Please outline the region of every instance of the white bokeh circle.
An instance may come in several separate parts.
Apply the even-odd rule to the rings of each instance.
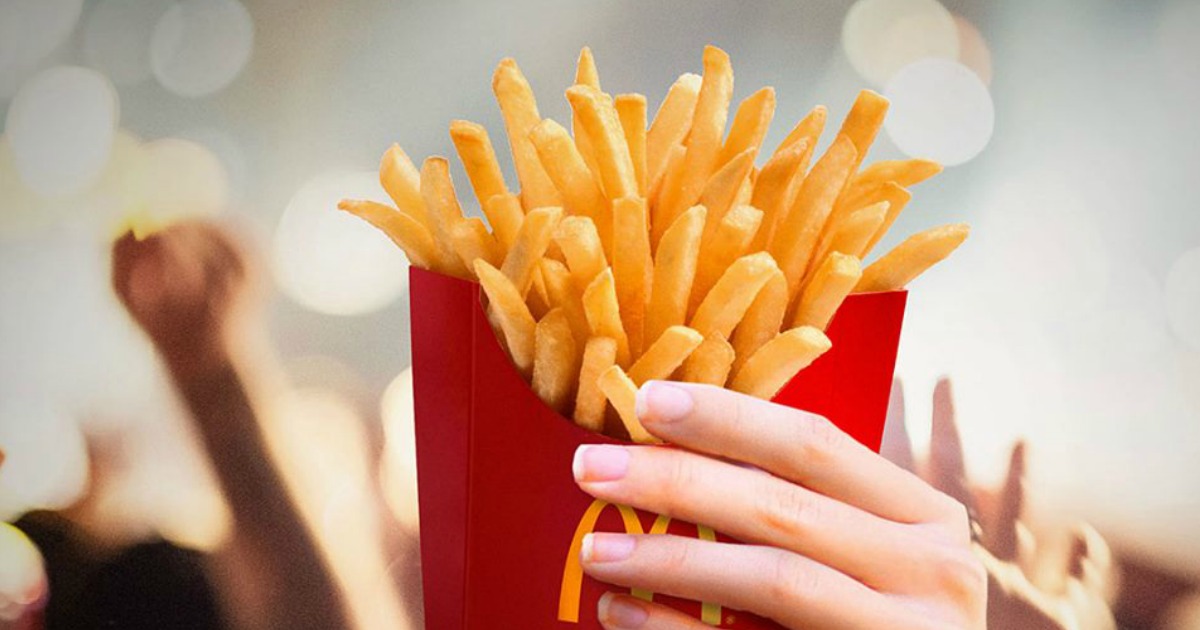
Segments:
[[[0,100],[13,95],[29,73],[36,70],[40,62],[63,44],[73,32],[82,11],[83,0],[1,0],[0,5]]]
[[[197,143],[177,138],[162,138],[143,144],[140,153],[142,167],[133,175],[140,178],[141,195],[139,211],[149,216],[165,220],[173,220],[186,217],[203,217],[216,215],[224,211],[229,201],[229,188],[228,175],[222,162],[207,148]]]
[[[381,474],[384,497],[390,509],[400,522],[415,526],[419,523],[419,512],[417,504],[417,483],[414,398],[412,371],[411,367],[401,372],[386,388],[381,401],[381,414],[385,438],[384,456],[381,460]]]
[[[155,27],[150,44],[151,67],[156,78],[168,90],[183,97],[201,97],[217,92],[229,85],[243,69],[251,56],[254,40],[254,23],[247,9],[238,0],[181,0],[165,12]]]
[[[86,64],[104,73],[117,85],[133,85],[150,78],[152,73],[150,61],[150,43],[156,26],[160,19],[172,6],[172,0],[101,0],[92,7],[85,19],[82,31],[82,51]]]
[[[340,172],[318,176],[300,188],[291,199],[280,220],[274,237],[273,264],[274,276],[283,292],[301,305],[318,312],[335,315],[357,315],[379,310],[398,298],[407,288],[407,260],[400,250],[388,239],[366,223],[337,209],[338,202],[346,197],[388,202],[374,172]]]
[[[6,130],[17,171],[24,182],[38,194],[53,198],[69,196],[81,192],[95,182],[108,160],[119,117],[119,104],[116,90],[105,76],[94,70],[71,66],[59,66],[43,71],[24,84],[11,103],[6,120]]]
[[[954,59],[959,55],[958,31],[953,16],[938,0],[858,0],[848,11],[843,23],[842,36],[843,49],[856,71],[875,85],[884,85],[898,70],[911,63],[928,57]]]
[[[1185,252],[1172,266],[1167,276],[1165,286],[1165,302],[1168,321],[1174,334],[1195,350],[1200,350],[1200,246]]]
[[[990,93],[977,74],[959,62],[943,59],[925,59],[914,63],[897,72],[886,87],[884,95],[892,102],[885,125],[888,135],[896,146],[907,155],[935,160],[947,166],[962,164],[976,157],[988,144],[994,131],[995,113]]]
[[[40,403],[19,404],[14,401],[8,401],[0,410],[0,446],[6,453],[3,472],[0,476],[0,520],[7,520],[27,510],[38,508],[56,509],[68,506],[85,490],[87,483],[87,455],[83,434],[71,419]]]

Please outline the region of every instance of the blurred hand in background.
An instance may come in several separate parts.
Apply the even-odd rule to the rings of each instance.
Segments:
[[[903,387],[899,381],[894,382],[882,453],[895,463],[920,474],[935,487],[965,504],[973,516],[977,542],[975,549],[989,571],[988,628],[995,630],[1064,630],[1076,628],[1108,630],[1117,628],[1110,607],[1116,592],[1112,556],[1104,539],[1088,524],[1077,524],[1069,534],[1071,543],[1065,556],[1039,544],[1022,520],[1025,501],[1025,444],[1019,441],[1013,448],[1005,482],[998,494],[971,485],[967,476],[949,378],[938,381],[933,394],[932,433],[928,460],[921,465],[916,461],[905,424]]]

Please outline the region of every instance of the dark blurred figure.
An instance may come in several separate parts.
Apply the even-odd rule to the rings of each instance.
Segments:
[[[50,594],[42,614],[46,630],[82,630],[91,628],[209,630],[225,628],[218,606],[216,593],[208,578],[203,553],[181,547],[155,536],[145,537],[109,529],[96,514],[117,469],[121,466],[115,442],[94,437],[88,441],[89,488],[73,505],[59,511],[30,511],[14,524],[40,549]]]
[[[252,273],[241,250],[226,233],[211,224],[184,221],[143,238],[127,232],[113,244],[112,275],[114,289],[131,316],[153,341],[203,443],[233,517],[233,537],[219,563],[227,608],[240,626],[295,630],[338,630],[350,626],[334,580],[272,460],[259,422],[260,407],[256,388],[268,370],[259,367],[267,349],[251,347],[265,336],[245,330],[260,320],[249,313],[255,306]],[[128,598],[130,607],[138,601],[136,593],[114,592],[113,596]],[[159,571],[147,571],[142,578],[151,582],[162,577]],[[159,624],[159,628],[191,628],[200,626]],[[130,590],[137,585],[129,580],[122,587]],[[148,561],[140,555],[130,561]]]
[[[949,380],[944,378],[938,382],[933,395],[933,412],[929,459],[921,467],[915,459],[905,424],[903,391],[899,381],[894,382],[882,450],[886,458],[911,471],[920,473],[930,484],[964,504],[971,513],[977,541],[975,548],[989,573],[988,630],[1113,630],[1117,627],[1110,607],[1117,591],[1111,551],[1102,537],[1090,526],[1080,523],[1070,533],[1070,545],[1064,554],[1057,554],[1045,546],[1041,547],[1023,523],[1025,498],[1025,444],[1019,441],[1013,448],[1005,484],[996,494],[969,484]]]

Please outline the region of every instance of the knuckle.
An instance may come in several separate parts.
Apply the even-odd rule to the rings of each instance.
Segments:
[[[982,562],[969,548],[945,546],[931,556],[931,568],[936,588],[956,601],[963,603],[974,603],[987,594],[987,572]]]
[[[802,537],[804,531],[810,531],[812,526],[821,521],[820,503],[790,484],[773,481],[760,496],[757,502],[758,520],[773,532],[786,538]]]
[[[790,608],[821,600],[821,578],[819,572],[811,570],[791,554],[781,552],[776,555],[769,571],[765,572],[765,577],[769,580],[767,588],[771,601],[780,606]]]
[[[665,473],[665,482],[661,488],[663,502],[670,516],[677,515],[679,502],[684,499],[686,490],[697,488],[698,471],[692,458],[681,453],[672,453]]]
[[[815,465],[828,461],[835,452],[842,446],[844,435],[831,421],[822,416],[813,414],[806,417],[796,425],[801,433],[799,443],[801,454],[811,464]]]
[[[682,576],[687,574],[687,570],[691,563],[691,547],[686,540],[672,537],[660,537],[658,542],[666,547],[662,567],[666,575]]]

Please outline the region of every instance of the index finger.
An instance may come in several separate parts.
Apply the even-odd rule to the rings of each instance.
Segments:
[[[964,507],[849,437],[825,418],[716,387],[697,384],[649,381],[637,393],[637,414],[647,430],[660,438],[690,449],[751,464],[821,494],[888,519],[905,523],[965,521]]]

